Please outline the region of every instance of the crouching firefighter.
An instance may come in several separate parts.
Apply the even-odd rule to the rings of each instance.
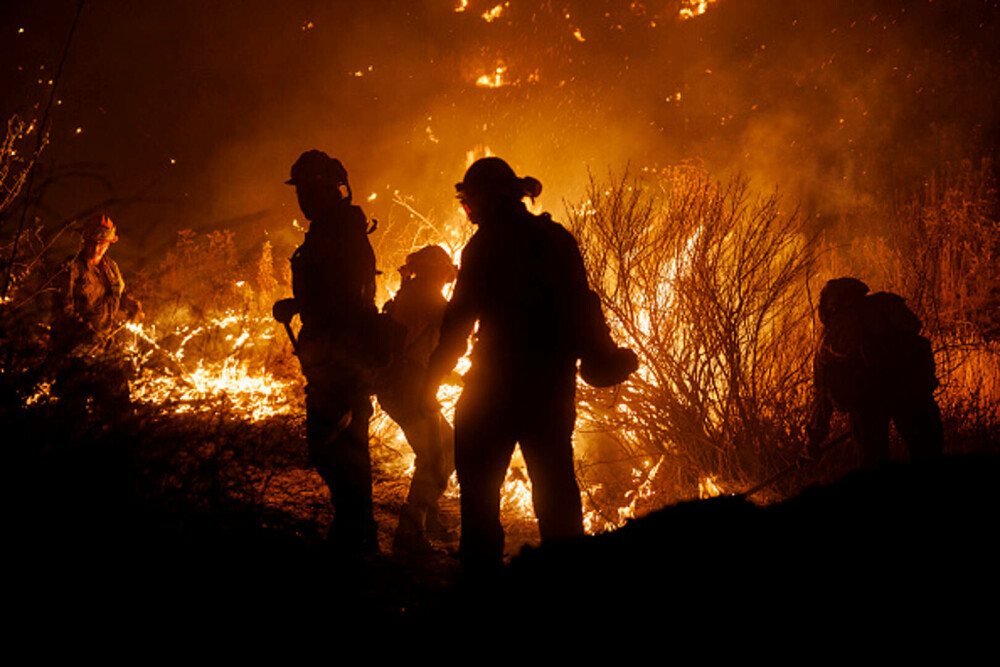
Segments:
[[[380,318],[374,301],[376,268],[375,256],[367,235],[369,231],[366,216],[358,206],[352,204],[347,172],[339,161],[316,149],[303,153],[291,168],[290,186],[294,184],[301,212],[311,222],[304,241],[291,258],[293,298],[276,302],[273,315],[291,332],[290,321],[298,313],[302,324],[297,341],[293,339],[306,381],[307,439],[311,460],[329,488],[335,513],[328,537],[340,554],[353,557],[378,552],[377,526],[373,515],[371,470],[368,431],[373,409],[371,399],[375,369],[386,362],[387,353],[378,348]]]
[[[889,458],[889,423],[894,423],[913,460],[932,459],[941,455],[944,442],[940,412],[933,395],[937,385],[934,357],[930,341],[921,335],[922,323],[898,295],[886,292],[868,294],[870,288],[860,280],[848,277],[828,281],[821,292],[818,309],[823,328],[820,346],[814,359],[814,399],[809,434],[809,446],[814,452],[827,435],[833,411],[848,412],[853,437],[863,452],[865,469],[870,469]]]

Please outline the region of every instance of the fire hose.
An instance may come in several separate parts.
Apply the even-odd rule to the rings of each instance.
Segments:
[[[771,485],[793,470],[801,468],[803,464],[808,464],[816,462],[827,451],[837,445],[847,440],[850,436],[852,432],[848,431],[826,441],[817,449],[813,452],[805,453],[800,454],[793,463],[754,486],[742,492],[732,494],[732,495],[747,498],[754,494]]]

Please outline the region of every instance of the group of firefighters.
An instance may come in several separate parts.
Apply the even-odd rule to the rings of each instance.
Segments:
[[[460,270],[440,246],[428,246],[409,255],[400,270],[402,286],[380,314],[375,305],[375,257],[367,238],[367,218],[351,200],[347,173],[339,161],[318,151],[308,151],[293,165],[291,181],[310,229],[292,257],[293,298],[275,303],[274,316],[286,325],[297,314],[302,324],[295,347],[307,382],[307,436],[312,460],[329,487],[336,512],[329,539],[344,554],[374,553],[379,547],[373,510],[368,434],[372,394],[401,428],[416,455],[415,470],[399,522],[393,547],[411,552],[429,548],[426,536],[448,534],[437,507],[452,471],[456,470],[461,491],[461,560],[469,571],[488,571],[502,565],[503,533],[499,517],[500,490],[515,445],[520,444],[533,484],[533,499],[543,541],[583,535],[582,509],[572,455],[577,361],[584,360],[591,382],[610,385],[623,381],[638,367],[635,354],[614,344],[594,293],[589,290],[582,258],[574,238],[547,215],[531,215],[522,200],[539,195],[541,184],[532,177],[520,177],[500,158],[475,161],[455,189],[476,231],[465,248]],[[475,328],[475,344],[455,412],[454,429],[442,414],[436,391],[464,354]],[[455,281],[451,301],[444,298],[443,287]]]
[[[543,542],[583,535],[583,516],[572,451],[577,374],[594,387],[623,383],[639,366],[635,353],[614,343],[573,236],[547,214],[532,215],[523,200],[539,196],[542,184],[531,176],[519,177],[505,161],[493,156],[474,161],[456,187],[457,196],[476,230],[463,251],[460,269],[440,246],[423,247],[405,258],[399,292],[379,311],[375,304],[376,265],[367,217],[353,202],[347,173],[340,161],[314,149],[302,154],[292,167],[290,180],[310,229],[291,259],[293,297],[274,304],[274,316],[288,328],[296,315],[302,323],[294,346],[306,380],[307,439],[311,460],[329,488],[335,512],[329,538],[338,553],[355,558],[380,549],[373,510],[369,431],[373,397],[400,427],[416,456],[415,470],[395,535],[394,552],[419,553],[432,548],[428,538],[445,539],[452,535],[437,506],[453,471],[457,471],[461,494],[460,558],[467,572],[490,572],[502,566],[504,535],[499,516],[501,487],[515,446],[519,443],[532,481],[533,504]],[[827,437],[832,412],[846,411],[868,467],[887,459],[889,423],[894,422],[913,459],[940,456],[943,444],[940,415],[933,397],[936,381],[933,355],[919,320],[896,294],[870,292],[860,280],[843,277],[824,286],[818,309],[824,332],[814,361],[815,397],[807,450],[818,451]],[[111,333],[120,312],[133,320],[143,315],[138,303],[126,293],[119,269],[105,252],[117,238],[114,222],[99,214],[83,223],[81,251],[60,272],[63,285],[55,337],[80,360],[90,358]],[[452,426],[442,413],[437,390],[467,350],[471,335],[474,345]],[[65,379],[62,394],[88,395]],[[454,282],[451,300],[442,294]]]

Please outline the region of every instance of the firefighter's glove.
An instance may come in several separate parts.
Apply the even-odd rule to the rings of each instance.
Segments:
[[[279,322],[286,325],[290,324],[293,318],[299,311],[298,307],[294,298],[285,298],[274,303],[272,311],[273,317]]]

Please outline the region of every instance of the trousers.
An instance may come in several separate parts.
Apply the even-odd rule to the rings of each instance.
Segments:
[[[373,513],[371,467],[368,432],[373,409],[369,391],[360,375],[336,367],[320,366],[304,369],[307,381],[306,394],[306,430],[311,461],[329,488],[335,512],[329,538],[345,551],[378,551],[377,528]]]
[[[501,490],[515,445],[520,444],[532,486],[532,499],[541,537],[545,541],[583,535],[582,505],[573,462],[572,437],[575,420],[574,396],[564,392],[551,393],[525,387],[523,391],[498,391],[489,382],[478,382],[467,375],[465,387],[456,407],[455,426],[456,467],[461,491],[461,531],[460,554],[463,570],[474,573],[500,569],[503,561],[504,533],[499,514]]]

